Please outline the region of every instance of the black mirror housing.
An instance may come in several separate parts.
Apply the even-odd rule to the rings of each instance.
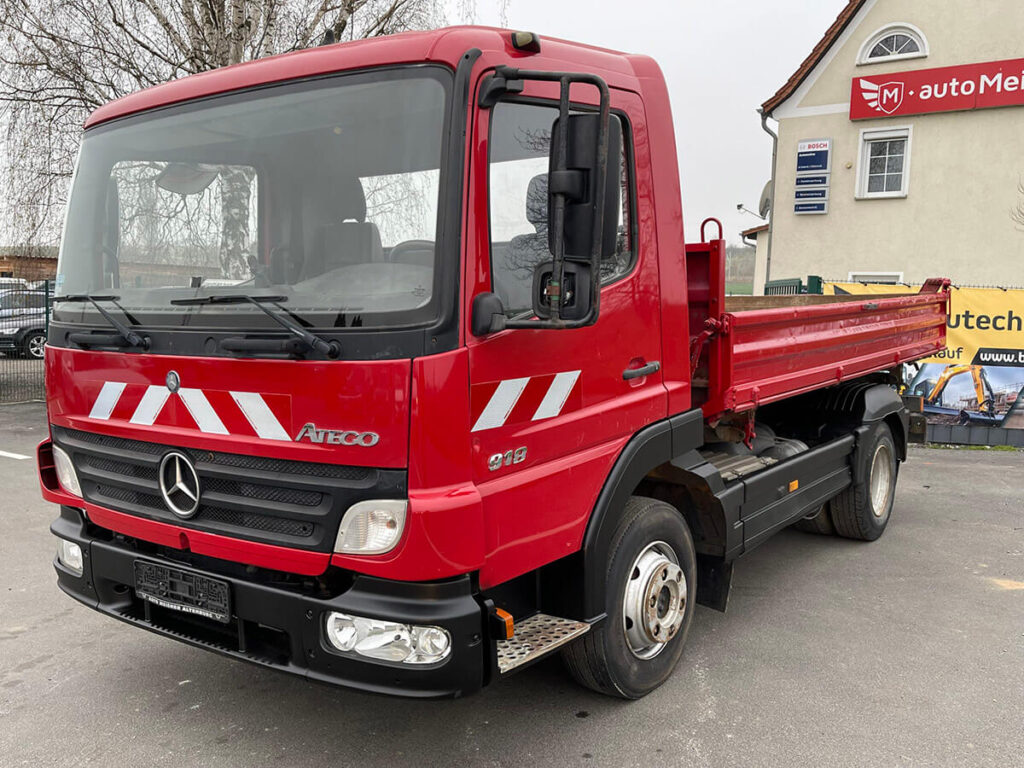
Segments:
[[[565,259],[590,262],[593,252],[594,224],[597,213],[601,115],[596,113],[570,115],[567,122],[568,128],[565,170],[559,172],[560,150],[557,141],[552,141],[549,165],[548,233],[550,250],[555,253],[554,195],[560,193],[566,194],[564,226]],[[618,117],[610,116],[608,122],[607,168],[604,180],[604,199],[601,238],[601,261],[610,259],[615,253],[621,186],[622,127]],[[553,128],[553,136],[558,136],[559,124],[557,119]]]
[[[586,319],[591,312],[592,304],[592,288],[593,272],[589,263],[578,261],[566,261],[563,265],[563,278],[561,316],[558,320],[576,322]],[[545,262],[535,267],[533,283],[533,309],[537,317],[546,320],[553,319],[549,300],[546,294],[547,288],[553,279],[553,267],[551,262]]]
[[[505,329],[505,309],[501,298],[493,292],[484,292],[476,295],[473,300],[471,320],[471,331],[474,336],[480,337]]]

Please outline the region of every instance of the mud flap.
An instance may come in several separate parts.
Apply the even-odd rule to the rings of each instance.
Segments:
[[[724,562],[720,559],[703,556],[698,556],[697,591],[697,604],[723,612],[726,611],[731,585],[733,570],[733,564]]]

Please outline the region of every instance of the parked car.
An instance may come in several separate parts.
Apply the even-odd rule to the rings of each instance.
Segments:
[[[44,290],[14,290],[0,290],[0,351],[10,357],[21,356],[43,360],[46,335],[48,298]]]

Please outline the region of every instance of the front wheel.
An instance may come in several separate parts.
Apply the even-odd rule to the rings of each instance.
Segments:
[[[645,497],[632,497],[626,504],[625,513],[612,541],[606,571],[606,619],[600,626],[563,651],[563,658],[569,671],[578,682],[601,693],[628,699],[638,699],[657,688],[669,678],[681,656],[696,604],[696,557],[690,533],[682,515],[669,504]]]

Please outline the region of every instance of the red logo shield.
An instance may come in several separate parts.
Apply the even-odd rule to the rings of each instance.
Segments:
[[[905,83],[894,81],[879,85],[863,79],[860,82],[862,96],[870,107],[884,114],[892,114],[899,109],[903,102],[905,93]]]

